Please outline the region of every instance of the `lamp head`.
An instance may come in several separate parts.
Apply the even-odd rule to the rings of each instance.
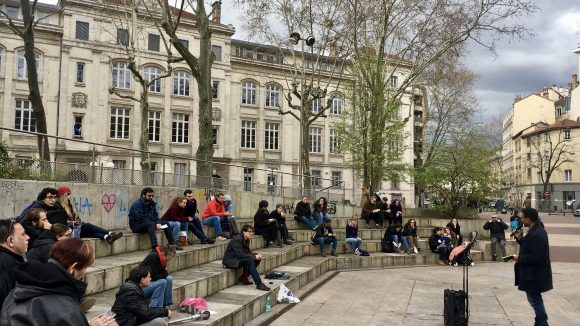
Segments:
[[[298,44],[301,38],[300,34],[296,32],[292,32],[294,33],[291,33],[289,38],[289,42],[294,45]]]
[[[308,36],[306,39],[306,45],[311,47],[313,46],[315,42],[315,38],[312,36]]]

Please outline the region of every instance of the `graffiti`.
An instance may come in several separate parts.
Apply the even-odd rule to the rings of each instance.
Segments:
[[[123,213],[128,211],[128,207],[124,200],[120,198],[118,198],[117,202],[118,204],[116,209],[117,213]]]
[[[10,190],[23,190],[23,188],[21,184],[20,184],[16,181],[0,181],[0,187],[1,189]]]
[[[336,214],[336,206],[337,202],[336,201],[332,201],[328,203],[328,208],[327,206],[328,212],[328,214],[332,214],[330,215]]]
[[[283,206],[284,212],[287,214],[293,214],[294,212],[294,204],[293,202],[291,203],[284,203]]]
[[[155,195],[154,200],[154,201],[157,205],[156,206],[158,212],[162,212],[164,208],[164,205],[161,204],[161,199],[160,195]]]
[[[109,213],[114,207],[116,203],[116,195],[114,194],[103,194],[101,201],[101,203],[106,212]]]
[[[72,202],[72,203],[76,208],[79,214],[87,216],[91,216],[91,209],[93,208],[93,204],[90,201],[88,197],[84,197],[80,196],[81,197],[73,197]]]

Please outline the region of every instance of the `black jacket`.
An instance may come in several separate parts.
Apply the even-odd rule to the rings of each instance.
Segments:
[[[301,201],[297,203],[295,208],[294,215],[299,216],[303,216],[309,218],[312,216],[312,212],[311,209],[310,204],[307,204]]]
[[[36,241],[45,230],[46,229],[36,228],[29,224],[23,223],[22,225],[25,231],[25,232],[29,237],[28,246],[28,250],[32,249],[34,246]]]
[[[439,244],[439,242],[440,236],[434,233],[432,233],[428,240],[429,244],[429,249],[430,247],[431,252],[436,253],[438,252],[437,248]]]
[[[27,261],[34,261],[42,263],[47,263],[49,258],[50,251],[52,247],[57,240],[55,235],[49,230],[46,230],[40,234],[38,238],[34,243],[33,247],[26,253]]]
[[[75,326],[90,325],[79,305],[86,289],[86,283],[75,279],[57,262],[51,259],[46,265],[36,262],[27,262],[16,267],[15,272],[17,284],[15,288],[9,295],[4,303],[0,319],[0,326],[39,326],[56,325]]]
[[[185,209],[186,216],[191,217],[195,217],[196,213],[199,213],[197,206],[197,200],[194,198],[192,198],[192,200],[187,202]]]
[[[411,227],[410,224],[405,224],[403,227],[403,234],[406,236],[417,237],[417,229],[416,227],[414,228]]]
[[[233,237],[229,242],[227,246],[223,257],[222,264],[228,268],[238,268],[239,266],[240,259],[250,256],[253,256],[249,248],[249,241],[246,241],[243,236],[243,232]]]
[[[255,214],[254,217],[254,228],[257,229],[263,229],[267,228],[270,224],[268,221],[269,217],[269,214],[267,210],[263,209],[258,209]]]
[[[328,226],[328,227],[324,225],[324,223],[317,227],[315,235],[313,237],[313,241],[316,242],[317,242],[320,237],[327,238],[329,233],[335,234],[333,233],[332,227]]]
[[[490,222],[488,221],[484,224],[483,229],[485,230],[489,230],[490,232],[490,237],[493,237],[498,239],[499,240],[505,240],[505,234],[504,230],[508,229],[508,225],[502,220],[498,222],[494,221]]]
[[[24,257],[13,252],[1,246],[0,247],[0,307],[2,307],[2,303],[10,291],[14,288],[16,283],[15,274],[15,269],[20,263],[24,262]]]
[[[115,301],[111,310],[116,314],[115,318],[118,325],[129,326],[133,326],[142,324],[159,317],[168,317],[168,310],[165,308],[157,308],[149,307],[144,296],[143,289],[137,284],[131,281],[127,280],[121,287],[117,293]]]
[[[162,278],[166,278],[168,276],[168,272],[166,268],[166,261],[164,266],[161,262],[160,256],[157,251],[151,251],[146,257],[140,264],[140,266],[145,266],[149,267],[150,271],[151,281],[156,281]]]
[[[286,221],[285,217],[282,216],[277,210],[274,210],[269,214],[269,218],[272,218],[276,220],[280,225],[284,225]]]
[[[47,217],[48,221],[52,224],[59,223],[66,225],[68,224],[68,216],[66,212],[62,206],[57,202],[56,202],[54,206],[50,206],[46,205],[43,201],[35,201],[30,208],[39,208],[44,209],[47,213]]]
[[[514,265],[515,279],[515,285],[517,285],[519,290],[534,293],[539,293],[548,291],[553,289],[551,264],[550,260],[548,235],[542,223],[538,221],[528,232],[525,237],[518,241],[520,246],[518,262]]]
[[[454,227],[453,223],[449,222],[446,226],[446,227],[450,228],[453,232],[458,238],[461,234],[460,229],[460,226],[458,222],[457,227]]]
[[[346,227],[346,238],[357,238],[358,236],[358,225],[355,227],[351,226],[347,224]]]

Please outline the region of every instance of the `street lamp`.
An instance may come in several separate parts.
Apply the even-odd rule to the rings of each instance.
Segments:
[[[276,186],[276,182],[275,175],[278,171],[277,169],[270,169],[272,168],[268,169],[270,173],[268,177],[268,189],[271,194],[274,195],[275,190]]]

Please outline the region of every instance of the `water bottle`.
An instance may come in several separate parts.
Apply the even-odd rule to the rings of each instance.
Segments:
[[[271,304],[270,297],[269,294],[266,298],[265,311],[267,313],[271,312]]]

